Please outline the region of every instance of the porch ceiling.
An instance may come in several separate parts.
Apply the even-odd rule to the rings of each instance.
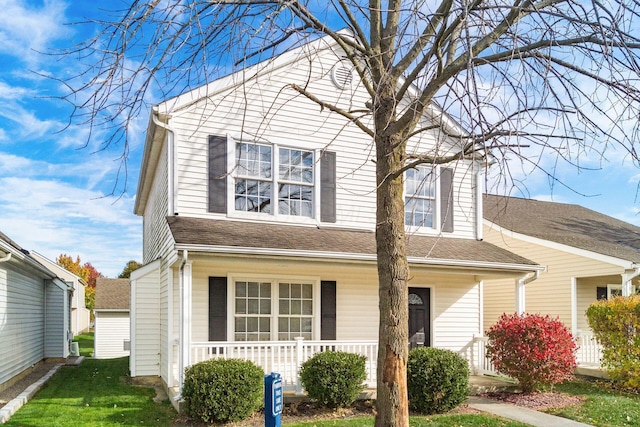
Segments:
[[[369,255],[374,257],[376,253],[375,233],[371,231],[286,225],[183,217],[168,217],[167,220],[176,243],[183,246],[194,245],[206,247],[246,248],[282,250],[297,252],[302,256],[309,253],[335,254],[336,259],[345,254]],[[441,261],[443,265],[453,261],[459,264],[488,264],[522,266],[522,270],[531,270],[538,266],[532,261],[486,242],[478,240],[411,235],[407,239],[407,254],[410,259]]]

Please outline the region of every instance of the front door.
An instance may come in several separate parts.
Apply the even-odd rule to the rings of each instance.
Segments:
[[[409,349],[424,346],[430,346],[430,289],[426,288],[409,288],[409,297],[408,301],[409,305]]]

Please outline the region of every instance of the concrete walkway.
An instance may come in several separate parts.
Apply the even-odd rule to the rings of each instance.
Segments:
[[[497,402],[489,399],[477,396],[470,396],[467,401],[468,406],[477,410],[493,414],[508,419],[539,427],[589,427],[590,425],[560,417],[551,415],[538,411],[506,403]]]

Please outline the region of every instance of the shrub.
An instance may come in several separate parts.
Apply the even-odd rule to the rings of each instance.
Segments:
[[[498,371],[513,378],[517,379],[524,392],[530,392],[544,385],[550,385],[561,382],[572,377],[576,367],[576,355],[577,347],[571,333],[559,319],[535,314],[503,314],[495,325],[491,327],[487,334],[489,341],[487,348],[487,354]]]
[[[348,406],[354,402],[364,388],[363,384],[366,378],[365,365],[366,357],[361,355],[338,351],[325,351],[317,354],[302,364],[300,376],[303,385],[307,392],[309,397],[331,408],[344,407]]]
[[[625,297],[618,297],[608,300],[603,300],[595,302],[587,309],[586,313],[589,324],[596,338],[603,348],[602,353],[602,364],[611,379],[623,387],[636,389],[640,388],[640,295]]]
[[[234,359],[220,359],[198,363],[186,369],[182,394],[184,401],[186,414],[193,418],[207,423],[216,422],[238,421],[245,419],[262,406],[264,373],[262,369],[249,361]]]
[[[468,393],[469,369],[467,361],[459,355],[449,350],[426,347],[420,347],[410,351],[407,366],[407,381],[409,404],[410,409],[423,413],[431,414],[449,411],[465,401]]]

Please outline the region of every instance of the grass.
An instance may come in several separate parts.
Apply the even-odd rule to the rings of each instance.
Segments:
[[[155,394],[153,389],[127,385],[128,357],[123,358],[98,360],[86,358],[81,366],[62,368],[36,396],[11,417],[5,426],[18,426],[41,427],[138,425],[171,426],[177,414],[168,401],[158,404],[152,400]],[[85,334],[80,341],[81,355],[93,350],[92,341],[92,334]]]
[[[627,393],[611,389],[608,382],[602,381],[594,381],[576,380],[556,386],[555,390],[572,395],[581,396],[587,399],[583,404],[574,406],[546,411],[549,413],[600,427],[611,427],[640,426],[640,394]]]
[[[74,341],[77,341],[79,345],[79,351],[81,356],[89,357],[93,357],[94,343],[94,332],[88,332],[83,334],[77,335],[74,339]]]
[[[456,414],[454,415],[437,415],[424,417],[418,416],[410,417],[410,426],[413,427],[516,427],[524,427],[528,425],[489,415],[465,414]],[[374,421],[373,417],[364,417],[347,420],[342,419],[338,420],[318,421],[303,422],[288,424],[283,424],[289,427],[331,427],[335,426],[346,427],[370,427],[374,425]]]

